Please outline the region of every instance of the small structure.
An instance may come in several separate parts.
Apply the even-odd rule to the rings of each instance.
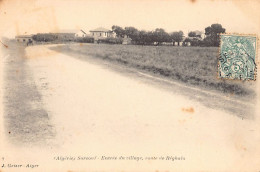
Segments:
[[[15,40],[18,42],[26,44],[33,41],[32,36],[34,35],[17,35],[16,37],[15,35]]]
[[[178,42],[174,41],[176,42],[173,42],[173,46],[183,46],[184,45],[183,41]]]
[[[80,37],[78,38],[82,37],[86,37],[87,35],[87,33],[83,30],[82,29],[80,30],[79,31],[75,33],[75,37]]]
[[[200,31],[196,30],[195,32],[197,37],[201,38],[201,40],[205,38],[205,33],[202,31]]]
[[[190,38],[196,38],[201,40],[205,38],[205,33],[203,31],[195,30],[197,31],[192,31],[196,34],[192,37],[187,37]]]
[[[162,42],[162,45],[169,46],[173,46],[173,42]]]
[[[122,45],[123,43],[123,45],[127,45],[131,44],[132,40],[132,39],[125,35],[123,39]]]

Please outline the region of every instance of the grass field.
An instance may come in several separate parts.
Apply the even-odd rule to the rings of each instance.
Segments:
[[[218,48],[214,47],[184,47],[162,46],[148,46],[126,45],[91,44],[86,44],[82,45],[76,44],[65,45],[64,50],[67,50],[71,52],[75,52],[117,63],[124,66],[131,67],[151,73],[161,75],[170,79],[191,85],[195,85],[200,87],[217,90],[223,92],[235,95],[250,96],[254,96],[253,86],[254,88],[254,82],[248,82],[228,80],[222,80],[217,78],[217,64]]]

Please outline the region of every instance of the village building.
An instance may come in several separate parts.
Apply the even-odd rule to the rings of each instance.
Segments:
[[[85,31],[81,29],[82,30],[80,30],[75,33],[75,37],[79,37],[77,38],[89,36],[91,35],[88,35]]]
[[[108,29],[101,27],[95,29],[93,30],[88,31],[90,32],[91,36],[97,39],[102,38],[100,39],[105,38],[113,37],[114,38],[116,34],[112,31]]]
[[[203,39],[205,38],[205,35],[203,31],[195,30],[197,31],[192,31],[195,33],[195,37],[196,37],[202,40]]]
[[[18,42],[27,44],[29,42],[33,41],[32,36],[34,35],[17,35],[16,37],[15,35],[15,40]]]
[[[174,46],[183,46],[183,41],[179,41],[181,42],[174,42]]]
[[[173,42],[163,42],[160,44],[167,46],[173,46]]]
[[[203,40],[205,37],[205,33],[202,31],[197,30],[195,31],[191,31],[195,33],[195,35],[191,37],[192,36],[188,36],[184,38],[183,37],[184,42],[183,45],[188,46],[199,46],[199,41],[203,41]]]

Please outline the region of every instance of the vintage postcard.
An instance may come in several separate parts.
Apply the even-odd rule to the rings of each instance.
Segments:
[[[256,0],[211,0],[84,0],[0,0],[0,155],[0,172],[46,171],[55,172],[137,172],[224,171],[232,172],[243,171],[260,171],[260,143],[259,66],[260,2]]]

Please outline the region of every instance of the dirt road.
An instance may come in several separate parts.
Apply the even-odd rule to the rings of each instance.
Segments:
[[[33,146],[35,150],[40,150],[37,144],[46,145],[43,149],[51,155],[56,151],[56,155],[79,155],[136,156],[174,156],[185,157],[184,161],[146,161],[142,162],[130,161],[119,162],[115,161],[106,162],[106,167],[102,167],[103,160],[98,165],[94,163],[86,164],[76,163],[82,167],[73,166],[74,170],[86,167],[92,169],[96,167],[103,169],[120,169],[124,170],[138,168],[142,170],[158,170],[181,169],[214,170],[236,169],[245,168],[249,170],[259,166],[259,148],[256,143],[260,142],[257,122],[253,120],[240,118],[223,110],[215,109],[181,94],[177,91],[169,91],[163,83],[152,85],[150,79],[141,79],[144,77],[113,70],[108,67],[91,62],[85,61],[51,50],[46,46],[33,46],[25,48],[24,55],[18,63],[20,77],[13,76],[13,81],[6,82],[5,89],[9,90],[8,97],[12,93],[21,95],[11,97],[14,101],[4,96],[5,104],[12,117],[4,113],[5,133],[5,139],[13,144],[25,142],[25,149],[27,145]],[[17,66],[6,67],[5,72],[15,71]],[[21,106],[26,107],[18,111],[11,111]],[[5,63],[13,64],[5,58]],[[199,96],[201,100],[207,96]],[[71,167],[68,163],[63,166]],[[212,163],[206,163],[210,159]],[[22,84],[13,83],[18,81]],[[15,148],[16,153],[20,151]],[[19,131],[22,127],[24,131]]]

